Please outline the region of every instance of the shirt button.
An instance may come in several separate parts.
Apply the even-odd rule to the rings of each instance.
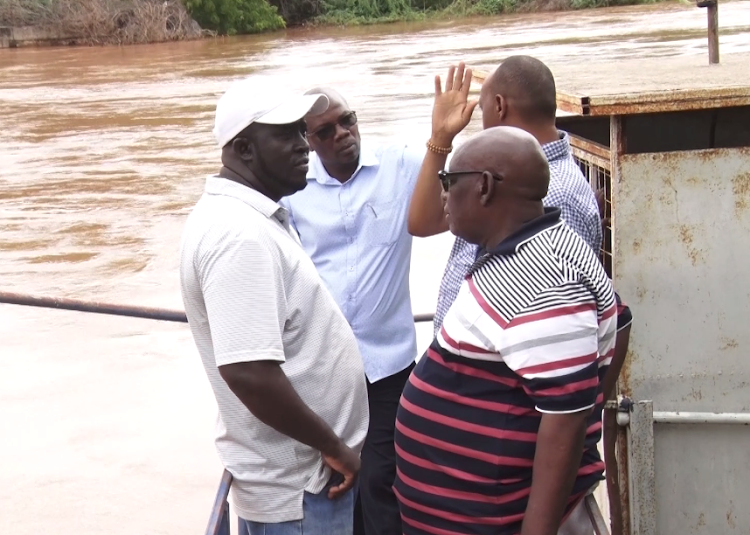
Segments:
[[[349,269],[350,272],[353,272],[354,270],[354,266],[350,266]]]
[[[350,301],[353,301],[354,300],[354,296],[352,295],[350,295],[349,298]]]

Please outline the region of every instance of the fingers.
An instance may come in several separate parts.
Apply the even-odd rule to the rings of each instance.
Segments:
[[[465,63],[463,62],[459,62],[458,67],[455,73],[455,78],[453,84],[453,88],[459,91],[463,91]]]
[[[466,69],[462,80],[461,91],[463,95],[467,98],[471,88],[472,78],[472,70],[470,69]]]
[[[445,91],[451,91],[454,87],[454,78],[455,70],[456,70],[454,66],[450,66],[448,70],[448,74],[447,75]]]
[[[356,480],[356,476],[350,474],[345,476],[345,478],[343,482],[337,486],[329,488],[328,497],[330,499],[336,499],[342,496],[347,492],[352,489]]]
[[[439,75],[436,75],[434,80],[435,86],[435,96],[437,97],[441,95],[442,93],[442,88],[441,79]]]

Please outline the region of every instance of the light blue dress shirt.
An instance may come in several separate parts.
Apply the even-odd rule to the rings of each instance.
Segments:
[[[360,163],[352,178],[343,184],[329,175],[315,153],[311,153],[306,189],[280,201],[290,211],[290,222],[298,233],[303,246],[352,328],[358,342],[368,380],[374,382],[402,371],[414,361],[416,356],[416,337],[409,290],[409,279],[412,238],[407,229],[408,207],[425,152],[412,150],[404,145],[392,145],[370,148],[363,142],[360,154]]]

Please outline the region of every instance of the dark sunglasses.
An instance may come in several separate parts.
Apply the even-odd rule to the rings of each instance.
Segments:
[[[463,171],[449,172],[442,170],[437,173],[444,192],[448,192],[451,186],[456,182],[459,177],[464,176],[482,174],[486,171]],[[491,173],[493,180],[502,181],[502,177]]]
[[[339,125],[345,129],[349,129],[357,124],[357,117],[355,111],[350,111],[340,117],[336,123],[332,124],[328,124],[320,128],[312,133],[308,133],[308,136],[313,135],[322,141],[325,141],[333,137],[336,133],[336,126]]]

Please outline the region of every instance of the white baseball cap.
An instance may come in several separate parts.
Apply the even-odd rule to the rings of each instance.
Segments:
[[[259,84],[251,79],[245,79],[234,82],[220,98],[217,104],[215,118],[215,125],[213,131],[220,149],[236,137],[240,132],[253,123],[272,124],[290,124],[298,121],[308,114],[317,115],[326,111],[329,104],[328,98],[321,94],[299,95],[283,95],[265,90],[260,90]]]

